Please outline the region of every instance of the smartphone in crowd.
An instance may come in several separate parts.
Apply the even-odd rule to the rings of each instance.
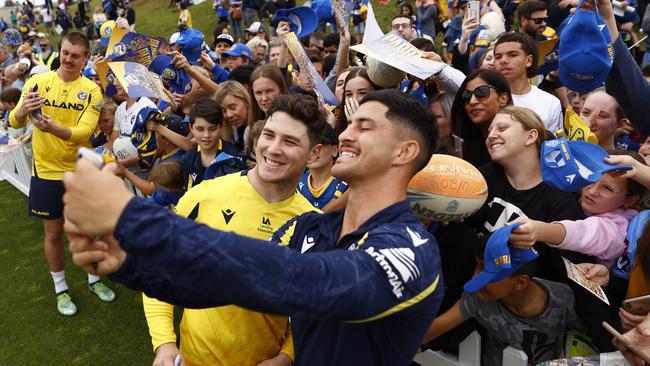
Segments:
[[[41,115],[41,109],[39,108],[32,112],[32,115],[35,117],[37,117]],[[37,84],[29,91],[32,92],[37,92],[38,90],[38,86]]]
[[[467,17],[474,19],[477,23],[480,19],[480,1],[476,0],[469,0],[467,4]]]
[[[633,314],[638,315],[647,315],[650,311],[650,295],[646,295],[637,297],[627,299],[623,301],[623,308],[627,311]]]

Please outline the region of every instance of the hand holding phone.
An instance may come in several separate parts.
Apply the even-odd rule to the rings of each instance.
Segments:
[[[631,352],[643,359],[645,363],[650,365],[650,355],[646,354],[639,349],[632,341],[620,333],[608,323],[604,321],[601,323],[603,327]]]

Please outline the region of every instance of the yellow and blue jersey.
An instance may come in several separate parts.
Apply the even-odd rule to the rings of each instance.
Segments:
[[[326,214],[306,213],[284,224],[271,238],[277,245],[196,224],[136,198],[130,201],[115,229],[115,236],[128,255],[120,270],[110,278],[160,299],[186,307],[200,308],[234,304],[258,311],[291,316],[291,327],[294,335],[295,365],[409,365],[439,308],[443,295],[443,287],[437,243],[413,214],[406,200],[393,204],[376,213],[356,230],[340,237],[345,211],[337,211]],[[210,214],[221,220],[225,212],[213,210]],[[233,214],[231,220],[244,212],[240,210]]]
[[[63,140],[50,133],[44,132],[36,128],[33,129],[32,144],[33,154],[32,175],[39,178],[49,180],[61,180],[65,172],[75,170],[77,158],[77,149],[82,146],[90,147],[90,137],[95,129],[99,119],[99,113],[102,103],[102,95],[99,86],[90,80],[82,76],[69,83],[60,79],[56,71],[52,71],[32,76],[25,83],[21,97],[17,105],[10,114],[9,120],[12,128],[21,128],[27,123],[28,117],[23,121],[18,121],[14,115],[23,102],[25,95],[37,85],[37,93],[46,98],[41,113],[50,116],[57,125],[71,128],[71,137],[67,140]]]
[[[339,198],[347,189],[347,184],[340,179],[331,176],[328,181],[320,188],[314,188],[311,183],[311,175],[309,171],[306,171],[302,176],[297,186],[298,191],[315,207],[321,209],[327,205],[331,200]]]
[[[205,309],[184,309],[180,327],[181,351],[187,365],[255,365],[282,352],[293,358],[294,354],[291,334],[288,330],[288,318],[284,316],[265,314],[232,305]],[[310,203],[298,193],[281,202],[268,203],[251,185],[246,174],[241,172],[205,181],[193,187],[181,198],[176,207],[177,214],[194,220],[220,230],[231,231],[249,237],[266,240],[287,221],[305,212],[314,210]],[[154,349],[163,343],[174,342],[176,337],[171,324],[172,305],[144,296],[143,300]]]

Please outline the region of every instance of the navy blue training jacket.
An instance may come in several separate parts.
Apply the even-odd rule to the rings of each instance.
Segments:
[[[121,269],[110,278],[166,302],[186,307],[203,308],[232,304],[258,311],[291,316],[296,365],[409,365],[438,310],[443,294],[443,288],[437,243],[410,211],[408,203],[403,201],[388,207],[373,216],[356,231],[345,236],[337,243],[343,219],[343,211],[326,214],[306,213],[286,223],[272,238],[278,245],[212,229],[177,216],[169,211],[134,197],[128,204],[117,225],[115,235],[128,255]]]

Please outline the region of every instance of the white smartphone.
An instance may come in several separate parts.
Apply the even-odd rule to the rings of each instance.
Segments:
[[[469,0],[467,6],[467,17],[469,18],[473,18],[477,23],[480,19],[480,1],[476,0]]]
[[[623,343],[630,351],[639,356],[648,364],[650,364],[650,355],[648,355],[639,350],[639,349],[620,333],[608,323],[603,321],[601,324],[605,329],[617,339]]]

